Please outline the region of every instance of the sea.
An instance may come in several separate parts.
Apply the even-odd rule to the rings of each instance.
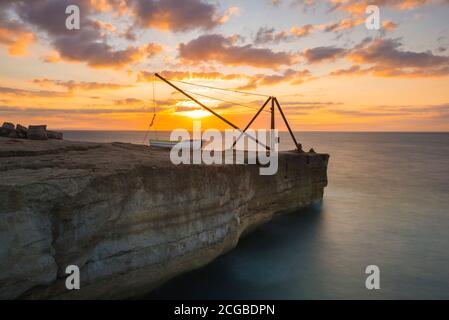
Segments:
[[[329,183],[322,202],[290,214],[276,216],[273,220],[242,239],[234,250],[220,257],[205,267],[177,277],[147,295],[147,299],[392,299],[449,299],[449,133],[368,133],[346,132],[295,132],[296,136],[306,150],[312,148],[317,152],[330,154],[328,173]],[[101,142],[114,142],[145,143],[157,133],[147,135],[143,132],[65,131],[65,139]],[[379,282],[378,289],[367,286],[373,278],[366,279],[373,274],[367,272],[368,266],[375,266]],[[281,133],[281,150],[293,149],[293,145],[287,133]],[[168,133],[158,133],[158,138],[168,138]]]

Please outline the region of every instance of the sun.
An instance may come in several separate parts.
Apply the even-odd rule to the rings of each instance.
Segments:
[[[178,112],[178,113],[184,116],[194,119],[199,119],[203,118],[208,117],[212,114],[210,112],[200,109],[195,109],[197,110]]]

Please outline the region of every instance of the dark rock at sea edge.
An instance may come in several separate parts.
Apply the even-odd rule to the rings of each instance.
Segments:
[[[18,137],[17,133],[15,129],[11,129],[8,127],[0,127],[0,136],[3,137],[16,138]]]
[[[28,129],[27,137],[31,140],[47,140],[48,138],[46,128],[48,126],[44,125],[30,125]]]
[[[35,140],[45,140],[52,139],[63,140],[63,133],[55,131],[47,131],[47,125],[31,125],[27,128],[18,123],[16,127],[13,123],[8,122],[4,122],[0,130],[0,136],[2,137],[15,138]]]
[[[7,128],[5,129],[13,130],[15,129],[15,125],[12,123],[8,122],[4,122],[2,126],[2,128]]]
[[[49,139],[55,139],[62,140],[63,138],[63,133],[54,131],[47,131],[47,135]]]
[[[26,127],[19,124],[17,124],[16,129],[17,134],[19,138],[26,139],[27,137],[28,129]]]

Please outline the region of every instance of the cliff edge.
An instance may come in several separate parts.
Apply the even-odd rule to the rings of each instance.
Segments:
[[[279,154],[279,170],[275,176],[260,176],[258,165],[172,165],[169,159],[169,152],[136,145],[116,143],[106,144],[55,140],[50,141],[33,141],[5,138],[0,138],[0,299],[66,298],[122,298],[142,295],[177,275],[205,265],[236,246],[241,234],[271,219],[274,214],[295,210],[322,199],[327,180],[328,155],[307,153],[283,152]],[[81,270],[81,289],[70,291],[65,288],[65,267],[76,264]]]

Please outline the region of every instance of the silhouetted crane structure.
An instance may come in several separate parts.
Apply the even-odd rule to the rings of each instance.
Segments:
[[[232,146],[233,149],[237,143],[244,135],[261,145],[268,150],[270,150],[270,148],[259,141],[254,137],[246,133],[246,132],[263,111],[268,111],[264,109],[271,103],[270,111],[271,115],[271,130],[276,130],[275,112],[276,114],[276,107],[280,113],[283,120],[298,151],[302,152],[301,145],[298,143],[284,112],[276,97],[272,96],[246,92],[241,91],[197,84],[187,82],[178,80],[170,80],[155,72],[154,76],[161,80],[207,111],[224,122],[231,127],[241,133]],[[213,110],[201,102],[184,90],[175,85],[173,82],[177,82],[189,85],[232,92],[263,97],[266,97],[267,99],[243,130],[242,130],[236,125]],[[211,97],[210,98],[227,102],[227,101]],[[209,97],[201,94],[196,94],[202,96]]]

